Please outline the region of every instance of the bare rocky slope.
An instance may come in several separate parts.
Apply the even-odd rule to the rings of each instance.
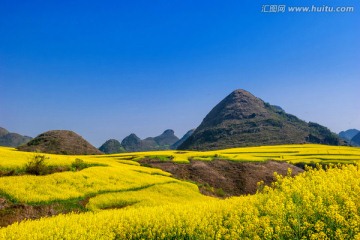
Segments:
[[[39,152],[56,154],[75,155],[85,155],[102,154],[102,152],[97,149],[79,135],[72,131],[64,130],[53,130],[41,134],[36,137],[26,144],[17,148],[22,151]]]
[[[292,170],[292,177],[304,171],[303,169],[284,162],[269,161],[256,163],[252,162],[236,162],[224,160],[202,161],[191,161],[190,164],[181,164],[170,162],[166,162],[153,159],[146,159],[139,161],[144,165],[159,168],[172,174],[176,178],[191,181],[197,183],[201,192],[207,195],[221,197],[237,196],[247,194],[255,194],[258,188],[257,183],[263,181],[265,185],[269,185],[275,180],[274,176],[274,172],[283,175],[287,175],[288,169]]]

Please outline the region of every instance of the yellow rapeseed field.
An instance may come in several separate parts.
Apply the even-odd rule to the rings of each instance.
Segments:
[[[0,239],[360,239],[360,203],[359,199],[360,191],[360,172],[358,166],[348,165],[339,168],[335,167],[325,171],[321,169],[311,170],[300,175],[295,178],[279,178],[272,188],[265,187],[261,192],[251,196],[234,197],[226,200],[199,200],[182,204],[174,203],[161,206],[131,208],[120,210],[105,210],[95,213],[72,214],[55,216],[55,217],[17,223],[0,230]]]
[[[202,160],[207,161],[215,159],[227,159],[235,161],[263,161],[270,160],[285,161],[295,163],[299,162],[310,163],[315,163],[319,162],[326,163],[336,162],[347,163],[360,160],[360,149],[358,148],[342,146],[333,146],[313,144],[296,144],[292,145],[263,146],[255,147],[236,148],[221,150],[200,152],[198,151],[157,151],[149,152],[129,153],[115,154],[103,156],[101,158],[114,158],[126,160],[139,160],[146,157],[151,158],[161,157],[166,161],[166,157],[171,157],[172,161],[183,163],[189,162],[189,160]]]
[[[97,163],[103,166],[96,166],[77,171],[70,171],[41,176],[33,176],[27,175],[0,177],[0,197],[16,202],[31,204],[45,204],[57,201],[88,198],[87,213],[74,213],[35,220],[22,221],[0,229],[0,239],[360,239],[360,171],[357,163],[360,159],[360,148],[308,145],[288,145],[241,148],[204,152],[182,151],[170,151],[130,153],[96,156],[66,156],[45,154],[49,158],[46,164],[68,166],[78,157],[88,163]],[[156,169],[139,166],[137,161],[143,158],[156,158],[165,161],[187,162],[192,159],[207,161],[215,159],[228,159],[234,161],[263,161],[271,159],[292,162],[356,163],[347,165],[333,166],[326,170],[321,168],[308,170],[294,178],[277,176],[277,181],[270,187],[264,187],[259,182],[259,192],[254,195],[235,197],[222,200],[200,195],[197,185],[172,178],[169,173]],[[20,152],[15,149],[0,147],[0,170],[21,169],[35,153]]]

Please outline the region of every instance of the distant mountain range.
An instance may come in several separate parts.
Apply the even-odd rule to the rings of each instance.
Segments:
[[[347,142],[351,145],[360,146],[360,142],[359,140],[360,136],[356,136],[360,133],[360,130],[356,129],[349,129],[345,131],[341,131],[339,134],[340,138],[341,138]]]
[[[0,146],[17,147],[30,141],[32,138],[28,136],[24,136],[17,133],[12,133],[7,130],[4,128],[0,127]]]
[[[142,151],[150,151],[161,150],[174,149],[173,145],[179,142],[179,138],[175,135],[173,130],[169,129],[164,131],[161,135],[154,137],[149,137],[142,140],[137,135],[133,133],[126,137],[120,142],[114,139],[109,140],[102,145],[99,149],[100,150],[105,153],[133,152]]]
[[[119,141],[115,139],[108,139],[99,149],[100,151],[105,153],[107,154],[111,154],[124,152],[126,151]]]
[[[359,133],[360,133],[360,130],[356,129],[349,129],[345,131],[341,131],[339,134],[340,137],[345,140],[350,141],[353,137]]]
[[[350,145],[356,146],[360,146],[360,130],[356,129],[349,129],[345,131],[341,131],[339,134],[340,137],[344,140]]]
[[[360,146],[360,132],[358,133],[352,138],[350,143],[356,146]]]
[[[80,155],[108,153],[107,154],[126,152],[163,150],[174,149],[190,136],[193,130],[191,130],[184,135],[181,139],[175,136],[174,131],[170,129],[164,131],[161,135],[154,137],[149,137],[142,140],[134,134],[131,134],[123,139],[121,143],[115,139],[110,139],[103,144],[98,150],[75,132],[64,130],[54,130],[43,133],[39,135],[34,139],[30,137],[21,135],[16,133],[11,133],[4,128],[0,128],[0,146],[16,147],[20,150],[25,151],[38,151],[46,153]]]
[[[177,149],[209,150],[222,149],[234,147],[284,144],[307,143],[314,143],[334,145],[341,145],[345,143],[334,133],[327,128],[316,123],[306,122],[293,115],[286,113],[281,107],[271,105],[256,97],[247,91],[239,89],[234,91],[213,108],[204,119],[200,125],[189,138],[180,145]]]
[[[121,142],[115,139],[107,140],[98,150],[80,136],[72,131],[60,130],[49,131],[41,134],[34,139],[15,133],[11,133],[4,128],[0,128],[0,145],[5,146],[18,147],[19,150],[28,151],[39,151],[48,153],[71,154],[92,154],[149,151],[173,149],[186,150],[210,150],[249,146],[307,143],[313,143],[335,145],[345,145],[349,143],[360,147],[360,131],[356,129],[350,129],[339,133],[340,137],[325,127],[316,123],[303,121],[293,115],[287,113],[279,106],[272,105],[261,100],[245,90],[240,89],[234,91],[213,108],[206,116],[198,128],[188,131],[180,140],[170,128],[158,136],[141,139],[133,133],[124,138]]]
[[[174,131],[170,129],[164,131],[161,135],[154,137],[149,137],[142,140],[137,136],[133,133],[126,137],[122,140],[121,144],[127,152],[145,151],[162,150],[170,149],[171,145],[175,143],[180,139],[174,135]]]
[[[170,148],[172,149],[176,149],[185,141],[194,133],[195,129],[192,129],[190,130],[179,140],[173,144]]]

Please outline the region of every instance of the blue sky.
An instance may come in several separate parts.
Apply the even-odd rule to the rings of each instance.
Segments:
[[[336,132],[352,128],[360,128],[359,94],[360,82],[360,1],[255,0],[247,1],[189,1],[185,0],[133,1],[14,1],[2,0],[0,6],[0,125],[13,132],[34,136],[51,129],[69,129],[78,133],[97,147],[110,138],[121,139],[133,132],[142,138],[158,135],[170,127],[180,137],[189,129],[197,127],[208,112],[221,100],[232,91],[239,88],[245,89],[267,102],[281,106],[288,112],[296,115],[304,120],[318,122]],[[353,6],[355,11],[351,13],[261,13],[263,4],[285,4],[289,6]]]

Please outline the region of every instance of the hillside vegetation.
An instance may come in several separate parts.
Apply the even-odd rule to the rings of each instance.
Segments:
[[[227,160],[238,162],[266,161],[272,159],[296,163],[302,162],[311,163],[357,163],[360,159],[360,148],[317,145],[282,145],[258,147],[239,148],[205,152],[185,151],[168,151],[78,156],[44,154],[47,166],[67,167],[65,171],[39,176],[30,175],[23,171],[27,163],[40,153],[30,153],[4,147],[0,147],[0,171],[8,173],[0,177],[0,217],[3,228],[0,228],[0,239],[176,239],[295,239],[308,238],[319,239],[327,237],[333,239],[352,239],[360,236],[359,216],[360,204],[358,197],[360,193],[360,172],[357,166],[351,165],[332,167],[326,170],[320,168],[298,174],[295,178],[276,176],[277,180],[270,188],[259,183],[258,194],[231,198],[223,200],[202,195],[195,184],[175,179],[168,173],[158,169],[141,166],[138,161],[145,159],[155,159],[166,162],[177,162],[183,165],[192,160],[206,161],[215,161]],[[8,226],[7,218],[11,216],[18,221],[25,219],[21,209],[35,212],[40,206],[55,214],[74,211],[73,213],[32,221],[25,221]],[[24,214],[28,218],[38,218],[42,216],[50,216],[40,211],[32,216]],[[76,161],[89,166],[81,170],[75,167]]]

